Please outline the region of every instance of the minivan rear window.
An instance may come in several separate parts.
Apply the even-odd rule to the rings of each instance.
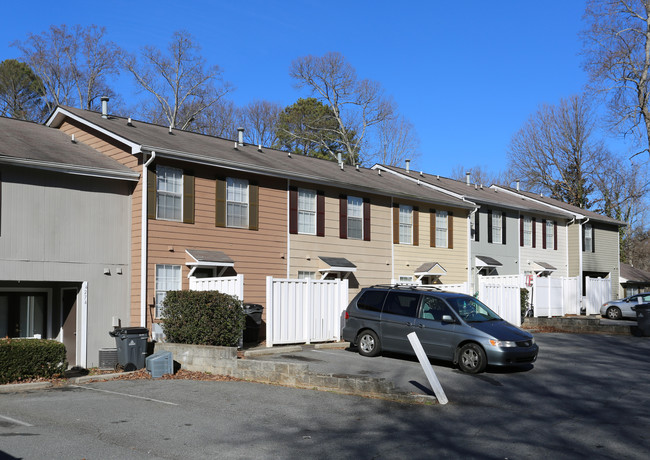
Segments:
[[[361,296],[357,302],[357,307],[362,310],[376,311],[379,312],[381,311],[387,291],[367,290]]]
[[[396,291],[390,291],[383,313],[388,313],[403,316],[415,318],[420,297],[419,293],[402,292]]]

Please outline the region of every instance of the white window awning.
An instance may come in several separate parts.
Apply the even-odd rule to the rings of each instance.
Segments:
[[[533,263],[533,271],[538,275],[546,273],[550,274],[551,273],[557,270],[557,268],[545,262],[535,261]]]
[[[419,282],[424,276],[433,276],[438,277],[446,274],[448,272],[437,262],[426,262],[417,268],[414,273],[414,274]]]
[[[343,276],[340,277],[343,279],[347,278],[350,274],[355,272],[357,268],[352,262],[345,258],[339,257],[333,257],[319,256],[319,259],[329,266],[318,270],[321,274],[321,279],[325,279],[329,274],[335,273]]]
[[[502,266],[502,263],[495,259],[487,256],[475,256],[475,266],[480,269],[481,268],[494,268]]]
[[[222,276],[226,269],[234,267],[234,261],[224,253],[220,251],[208,250],[186,249],[186,253],[194,260],[185,264],[191,269],[188,275],[188,278],[192,276],[197,268],[222,268],[216,276]]]

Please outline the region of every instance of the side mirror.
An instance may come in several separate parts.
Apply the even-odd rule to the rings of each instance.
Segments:
[[[453,316],[447,315],[443,315],[442,317],[442,321],[445,322],[449,323],[453,323],[456,321],[451,317]]]

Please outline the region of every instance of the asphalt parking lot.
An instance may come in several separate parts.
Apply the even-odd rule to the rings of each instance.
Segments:
[[[450,401],[447,405],[411,405],[339,394],[243,382],[217,382],[161,380],[111,381],[22,393],[0,394],[0,458],[432,458],[647,458],[650,453],[650,339],[622,336],[561,334],[537,334],[541,355],[534,366],[518,371],[494,369],[476,376],[462,374],[445,363],[434,363],[434,368]],[[331,369],[395,379],[399,387],[426,392],[426,380],[416,361],[400,356],[365,358],[347,350],[316,350],[270,357],[266,359],[302,360],[317,372]]]

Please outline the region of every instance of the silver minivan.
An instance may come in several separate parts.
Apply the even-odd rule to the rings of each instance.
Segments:
[[[362,289],[349,305],[345,313],[346,323],[343,329],[343,339],[358,347],[359,353],[364,356],[375,356],[383,350],[408,354],[414,354],[407,336],[411,331],[416,333],[425,351],[430,358],[452,361],[465,373],[481,373],[487,365],[512,366],[536,362],[538,348],[531,334],[512,325],[504,320],[477,299],[467,295],[414,286],[384,286],[380,285]]]

